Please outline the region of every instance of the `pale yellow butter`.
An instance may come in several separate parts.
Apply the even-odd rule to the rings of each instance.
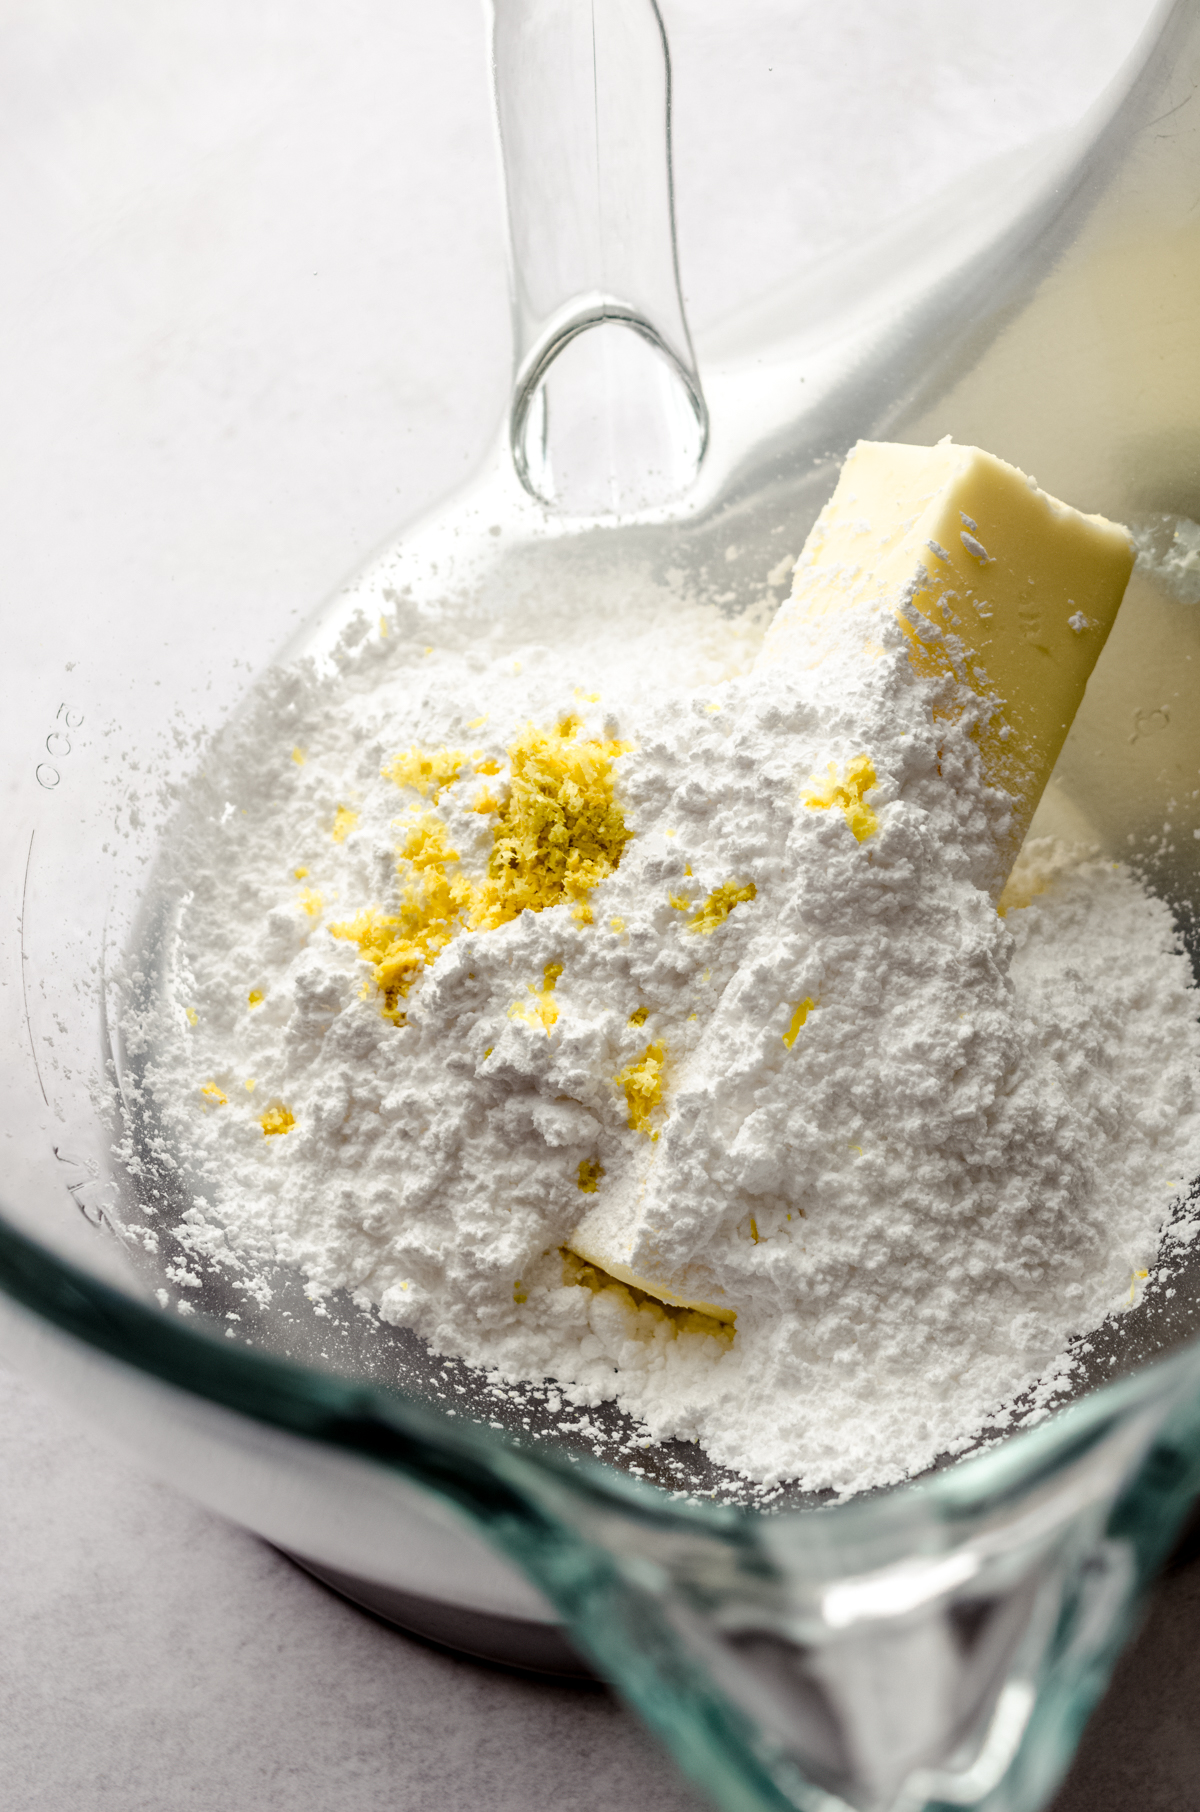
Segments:
[[[693,1298],[639,1275],[619,1258],[621,1230],[606,1213],[602,1205],[589,1214],[571,1236],[567,1247],[577,1256],[601,1270],[616,1281],[633,1287],[671,1307],[689,1309],[721,1322],[735,1322],[736,1312],[733,1308]]]
[[[985,705],[977,734],[985,777],[1015,800],[1010,831],[996,858],[995,895],[1001,892],[1117,612],[1133,566],[1134,550],[1127,530],[1098,516],[1087,516],[1047,495],[1015,467],[978,449],[943,441],[933,448],[861,441],[852,451],[797,563],[792,593],[766,633],[758,668],[812,669],[855,635],[862,659],[878,658],[883,649],[870,639],[870,618],[896,617],[909,637],[911,667],[922,676],[950,675]],[[567,1242],[571,1250],[609,1275],[667,1303],[733,1322],[735,1310],[697,1299],[634,1271],[624,1260],[632,1254],[637,1215],[600,1199]]]
[[[814,667],[844,643],[846,612],[857,604],[897,617],[911,638],[911,664],[922,674],[952,673],[996,708],[978,737],[986,778],[1015,799],[1011,831],[999,856],[996,891],[1012,866],[1118,609],[1132,569],[1135,552],[1127,530],[1101,517],[1083,514],[1045,494],[1018,469],[987,453],[944,440],[932,448],[860,441],[844,463],[836,490],[811,532],[796,567],[793,590],[767,632],[758,666]]]

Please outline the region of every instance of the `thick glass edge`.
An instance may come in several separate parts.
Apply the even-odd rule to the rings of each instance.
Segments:
[[[758,1525],[770,1513],[740,1506],[666,1500],[659,1489],[586,1457],[519,1446],[502,1435],[446,1418],[387,1387],[349,1380],[216,1338],[203,1326],[192,1329],[53,1253],[0,1215],[0,1289],[24,1309],[75,1339],[162,1382],[274,1428],[359,1454],[404,1471],[490,1522],[500,1508],[496,1495],[512,1493],[511,1463],[551,1474],[575,1492],[641,1520],[729,1537]],[[922,1499],[934,1518],[952,1523],[1005,1501],[1096,1443],[1113,1423],[1143,1403],[1183,1391],[1200,1373],[1200,1341],[1148,1366],[944,1471],[844,1504],[782,1512],[787,1520],[836,1517],[852,1522],[877,1517],[885,1506]]]

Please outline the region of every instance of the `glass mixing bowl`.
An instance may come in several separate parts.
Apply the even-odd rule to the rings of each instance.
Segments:
[[[331,1303],[322,1316],[289,1277],[230,1334],[219,1278],[189,1285],[165,1214],[154,1253],[123,1231],[154,1193],[184,1207],[168,1153],[132,1176],[115,1162],[105,1103],[137,1086],[116,1006],[130,952],[146,987],[156,975],[155,851],[206,735],[227,719],[266,660],[251,613],[231,617],[243,665],[176,713],[156,707],[156,680],[199,658],[209,626],[198,615],[145,652],[133,683],[108,665],[104,614],[73,608],[58,693],[13,703],[24,742],[10,763],[0,1015],[11,1067],[1,1109],[6,1157],[0,1255],[3,1347],[195,1497],[257,1531],[359,1600],[441,1641],[543,1672],[597,1671],[614,1684],[726,1808],[1037,1807],[1052,1790],[1200,1481],[1200,1276],[1174,1259],[1134,1309],[1097,1332],[1071,1403],[1029,1405],[1018,1430],[907,1486],[838,1505],[786,1498],[768,1514],[740,1503],[737,1485],[680,1444],[650,1450],[633,1477],[550,1423],[527,1429],[482,1379]],[[1194,313],[1200,264],[1200,6],[1165,8],[1106,97],[1073,134],[994,169],[692,348],[674,269],[664,39],[649,0],[621,0],[580,30],[577,7],[500,6],[494,44],[517,299],[517,376],[502,436],[473,482],[383,553],[371,570],[426,596],[485,585],[499,609],[527,583],[570,582],[583,609],[602,609],[608,587],[642,582],[713,593],[734,611],[776,589],[856,437],[976,442],[1021,465],[1055,494],[1134,525],[1145,552],[1038,817],[1140,866],[1191,940],[1200,884],[1200,707],[1187,669],[1200,655],[1200,346]],[[355,582],[298,633],[290,647],[324,659],[357,610]]]

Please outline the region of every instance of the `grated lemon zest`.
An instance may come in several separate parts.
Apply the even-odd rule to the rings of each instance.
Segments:
[[[618,866],[626,843],[632,838],[613,790],[613,764],[631,745],[611,739],[577,739],[579,719],[569,715],[548,731],[529,725],[508,751],[511,779],[509,796],[498,816],[488,871],[470,920],[473,929],[493,930],[527,910],[540,911],[565,901],[581,905],[587,893]]]
[[[621,1070],[613,1080],[625,1092],[630,1126],[656,1141],[659,1136],[658,1130],[651,1131],[651,1115],[662,1103],[663,1072],[666,1056],[665,1046],[661,1043],[651,1043],[638,1061]]]
[[[468,756],[466,752],[443,747],[436,750],[425,750],[414,744],[408,751],[398,753],[381,771],[383,777],[392,780],[399,788],[409,787],[435,803],[443,790],[455,783]]]
[[[796,1005],[788,1029],[782,1036],[782,1041],[787,1048],[791,1049],[810,1012],[819,1004],[809,996]]]
[[[861,842],[879,830],[879,820],[872,807],[865,802],[864,794],[878,783],[871,759],[864,754],[855,757],[847,764],[845,780],[837,781],[835,764],[829,763],[829,781],[823,784],[813,777],[813,790],[804,795],[802,802],[811,809],[828,809],[835,806],[841,809],[856,840]]]
[[[739,905],[753,900],[756,896],[756,885],[752,882],[739,887],[736,882],[730,881],[713,890],[696,916],[689,923],[688,930],[699,935],[709,935],[728,918],[731,912]]]
[[[446,824],[432,812],[417,812],[400,852],[401,900],[399,913],[389,914],[374,906],[358,913],[354,919],[330,926],[331,935],[356,943],[363,958],[374,966],[376,984],[384,998],[383,1015],[397,1025],[405,1023],[399,1003],[423,967],[432,964],[458,930],[473,893],[469,881],[450,869],[460,858],[449,844]]]
[[[540,990],[533,984],[527,985],[534,998],[531,1002],[516,1002],[509,1008],[509,1018],[535,1026],[542,1026],[548,1037],[559,1016],[557,1007],[553,1003],[552,996],[563,970],[561,962],[545,966],[543,984]]]
[[[492,930],[528,911],[570,902],[577,923],[593,922],[585,895],[616,868],[631,836],[613,791],[613,764],[631,746],[615,740],[579,738],[580,719],[570,714],[548,730],[529,724],[509,749],[510,783],[507,800],[488,806],[497,813],[487,875],[475,884],[459,870],[459,852],[450,846],[446,824],[434,811],[415,808],[397,863],[401,900],[395,913],[373,906],[330,928],[332,935],[356,943],[384,999],[383,1014],[397,1024],[405,1023],[400,1004],[423,967],[432,964],[451,938],[466,930]],[[454,750],[425,751],[415,746],[383,769],[386,776],[432,798],[456,779],[467,755]],[[535,1014],[548,1031],[555,1020],[520,1002],[513,1016]],[[498,772],[497,763],[478,763],[476,772]]]

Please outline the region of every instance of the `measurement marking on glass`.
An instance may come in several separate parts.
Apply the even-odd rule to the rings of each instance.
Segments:
[[[19,933],[20,937],[20,964],[25,1021],[35,1070],[44,1103],[49,1108],[49,1103],[34,1042],[33,1030],[28,1005],[27,978],[27,964],[25,944],[25,919],[27,890],[35,831],[31,832],[23,880]]]
[[[56,724],[61,723],[65,728],[52,730],[45,739],[46,752],[58,761],[65,759],[72,751],[70,736],[66,732],[79,728],[84,720],[84,715],[64,703],[60,704],[55,720]],[[49,762],[42,761],[35,769],[35,780],[46,790],[54,790],[61,782],[61,770]]]

